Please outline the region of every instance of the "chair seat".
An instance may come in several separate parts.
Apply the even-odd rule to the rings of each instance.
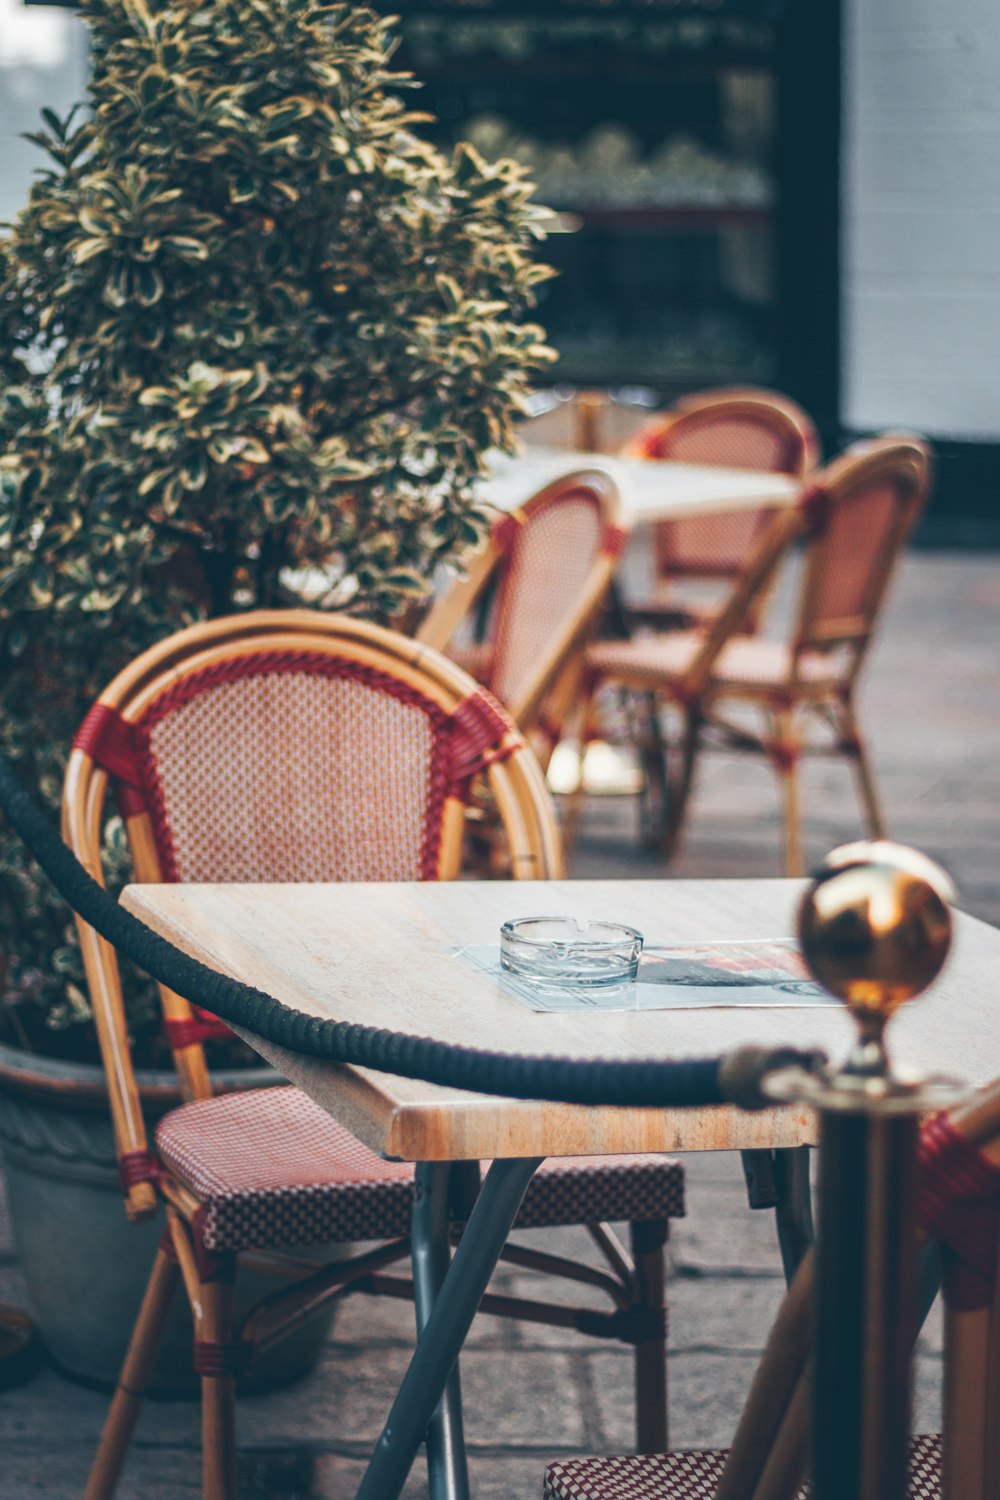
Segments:
[[[665,682],[679,681],[689,670],[703,639],[698,631],[678,631],[660,635],[639,636],[632,640],[599,642],[591,647],[587,656],[588,666],[600,676],[654,687]],[[713,689],[753,695],[783,686],[788,681],[792,660],[790,648],[784,642],[748,637],[736,637],[727,644],[716,661],[712,671]],[[799,680],[809,688],[819,691],[835,688],[839,679],[832,659],[817,653],[804,653],[799,659]]]
[[[708,1451],[678,1451],[670,1454],[576,1459],[550,1464],[545,1473],[543,1500],[714,1500],[726,1457],[725,1450]],[[910,1461],[909,1500],[937,1500],[941,1492],[941,1444],[939,1435],[921,1435],[912,1440]],[[799,1494],[807,1496],[810,1488],[806,1485]]]
[[[413,1176],[413,1165],[379,1158],[297,1088],[283,1087],[226,1095],[182,1105],[159,1122],[155,1142],[162,1162],[203,1204],[201,1235],[207,1249],[221,1251],[344,1240],[394,1239],[409,1234]],[[684,1176],[681,1164],[666,1157],[645,1155],[602,1158],[553,1158],[546,1161],[529,1186],[517,1223],[522,1228],[608,1220],[644,1220],[684,1215]]]

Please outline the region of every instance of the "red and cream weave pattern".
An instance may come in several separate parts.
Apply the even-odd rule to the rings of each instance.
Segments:
[[[710,407],[685,413],[669,424],[653,423],[633,440],[630,450],[641,456],[684,463],[704,464],[766,472],[798,473],[802,460],[802,442],[786,428],[750,414],[726,414]]]
[[[207,1249],[217,1251],[351,1240],[392,1239],[409,1234],[414,1167],[378,1157],[297,1089],[288,1087],[225,1095],[180,1106],[159,1123],[155,1142],[164,1165],[200,1199],[202,1240]],[[603,1159],[549,1158],[531,1181],[517,1223],[524,1227],[617,1220],[659,1219],[684,1215],[684,1171],[678,1162],[659,1156],[626,1156]]]
[[[550,1464],[545,1473],[543,1500],[714,1500],[726,1457],[725,1450],[713,1451],[679,1451],[671,1454],[578,1459]],[[921,1435],[912,1439],[909,1484],[909,1500],[939,1500],[941,1493],[941,1439],[934,1435]],[[808,1484],[800,1493],[802,1500],[810,1493]]]
[[[630,452],[645,458],[775,473],[798,474],[802,469],[808,449],[807,437],[794,431],[785,419],[709,407],[680,414],[674,421],[653,423],[639,433],[630,445]],[[660,577],[692,575],[703,577],[728,577],[738,572],[772,511],[763,508],[714,516],[697,516],[656,525],[654,536],[656,567]]]
[[[879,591],[895,554],[891,539],[897,519],[897,505],[906,498],[890,480],[861,487],[829,508],[821,522],[821,549],[810,606],[810,620],[804,632],[827,621],[870,615],[873,589]]]
[[[600,502],[593,492],[582,489],[578,492],[562,492],[550,502],[526,511],[523,524],[515,531],[487,633],[493,649],[488,678],[482,679],[502,704],[514,704],[537,666],[540,654],[547,650],[574,617],[604,540]]]
[[[136,739],[157,845],[169,877],[186,881],[307,881],[421,879],[437,842],[443,788],[434,786],[433,767],[448,763],[442,742],[449,732],[446,717],[436,706],[402,690],[402,685],[325,656],[284,658],[262,653],[185,679],[155,702],[137,725]],[[391,743],[393,754],[379,753]]]

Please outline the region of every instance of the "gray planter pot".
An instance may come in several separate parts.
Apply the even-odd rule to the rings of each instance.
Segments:
[[[13,1235],[39,1329],[49,1354],[66,1375],[108,1386],[116,1381],[163,1226],[163,1216],[135,1225],[126,1220],[118,1181],[113,1137],[102,1070],[95,1066],[55,1061],[0,1045],[0,1149],[4,1162]],[[258,1390],[277,1387],[306,1374],[317,1361],[333,1318],[328,1308],[273,1347],[241,1386]],[[199,1386],[191,1368],[191,1320],[186,1299],[180,1290],[153,1387],[160,1394],[196,1394]],[[144,1112],[149,1126],[180,1101],[173,1072],[138,1073]],[[280,1283],[261,1272],[243,1270],[237,1282],[237,1316]],[[271,1069],[229,1071],[213,1076],[219,1090],[260,1088],[282,1082]],[[330,1258],[329,1247],[309,1247],[307,1258]]]

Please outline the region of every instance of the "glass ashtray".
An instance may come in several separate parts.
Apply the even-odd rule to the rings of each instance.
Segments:
[[[636,979],[643,938],[640,932],[626,925],[604,921],[579,922],[568,917],[536,917],[508,921],[502,925],[500,949],[502,968],[523,978],[544,985],[581,986],[614,984]]]

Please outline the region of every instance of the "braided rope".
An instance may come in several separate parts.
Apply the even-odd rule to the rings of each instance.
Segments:
[[[88,873],[20,783],[5,757],[0,756],[0,808],[47,876],[82,919],[153,978],[196,1005],[283,1048],[326,1061],[358,1066],[473,1092],[581,1104],[629,1107],[700,1107],[735,1102],[744,1108],[767,1107],[770,1102],[759,1089],[760,1078],[774,1067],[815,1066],[817,1054],[785,1049],[770,1054],[747,1048],[726,1058],[684,1059],[581,1060],[502,1053],[456,1046],[430,1039],[305,1015],[267,994],[208,968],[147,927],[115,901]]]

